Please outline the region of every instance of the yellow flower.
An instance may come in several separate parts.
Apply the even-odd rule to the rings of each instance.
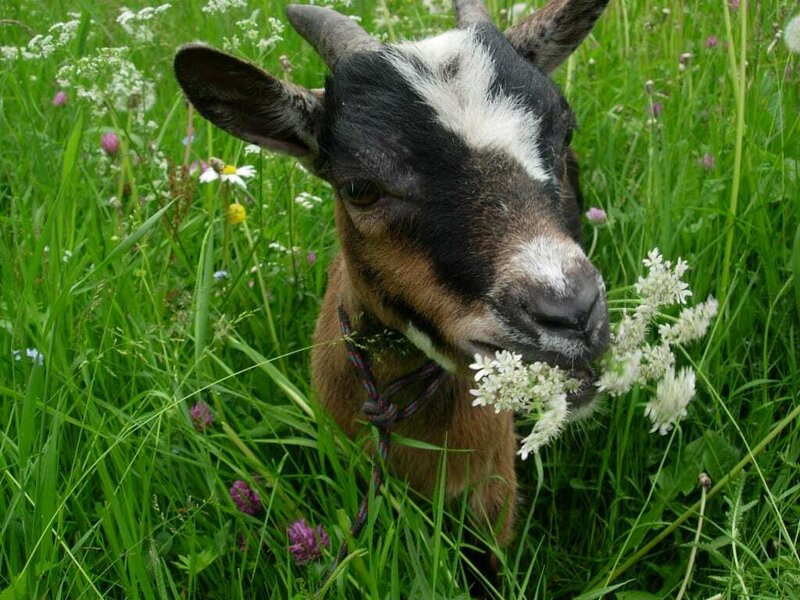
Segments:
[[[226,217],[229,224],[236,225],[240,224],[245,221],[246,217],[246,211],[244,206],[238,203],[233,203],[228,206]]]

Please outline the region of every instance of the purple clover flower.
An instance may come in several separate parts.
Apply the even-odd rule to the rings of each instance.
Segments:
[[[301,518],[293,523],[287,528],[287,532],[290,543],[289,548],[297,565],[304,565],[314,560],[322,558],[322,548],[329,548],[331,539],[320,524],[314,530]]]
[[[113,132],[107,132],[102,134],[101,139],[101,148],[107,155],[112,156],[116,155],[119,149],[120,144],[118,136]]]
[[[262,508],[260,497],[257,492],[250,487],[245,481],[240,480],[236,480],[229,490],[232,500],[240,511],[246,514],[254,515],[260,512]]]
[[[59,90],[53,98],[52,103],[53,106],[58,107],[64,106],[67,102],[68,98],[67,94],[62,90]]]
[[[313,251],[311,251],[307,253],[306,258],[307,263],[312,266],[317,262],[317,253]]]
[[[698,161],[698,164],[708,171],[713,170],[715,166],[715,157],[709,153],[705,153]]]
[[[204,401],[199,401],[190,409],[190,413],[194,427],[197,431],[201,432],[210,427],[213,422],[213,415],[208,405]]]
[[[718,44],[718,39],[716,36],[712,35],[706,39],[705,43],[705,47],[709,49],[715,48]]]
[[[661,114],[663,110],[663,106],[662,103],[658,102],[652,102],[651,107],[651,112],[653,117],[657,119]]]
[[[592,224],[597,225],[604,224],[607,220],[607,215],[605,211],[601,208],[597,207],[591,207],[585,214],[587,218]]]

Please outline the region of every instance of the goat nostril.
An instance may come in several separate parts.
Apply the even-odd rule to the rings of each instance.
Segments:
[[[600,291],[594,279],[586,277],[578,281],[573,289],[572,293],[563,297],[558,297],[544,290],[525,290],[529,293],[518,299],[518,307],[524,320],[536,327],[552,330],[562,335],[583,335],[591,327],[592,317],[600,299]]]

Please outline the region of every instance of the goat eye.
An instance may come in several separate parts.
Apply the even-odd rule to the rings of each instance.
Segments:
[[[376,202],[381,196],[381,191],[377,185],[373,182],[368,180],[350,180],[339,187],[338,191],[341,198],[357,206],[366,207]]]

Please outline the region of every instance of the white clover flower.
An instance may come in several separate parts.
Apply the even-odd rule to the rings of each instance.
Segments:
[[[671,366],[657,386],[656,397],[645,406],[645,416],[649,417],[653,425],[651,432],[658,431],[660,435],[666,435],[676,423],[687,415],[686,407],[695,394],[695,372],[690,368],[681,368],[677,374]]]
[[[244,154],[247,155],[252,155],[259,154],[262,150],[260,146],[253,144],[249,144],[244,147]]]
[[[565,393],[552,396],[547,400],[545,410],[541,416],[536,422],[530,434],[522,440],[522,444],[518,452],[522,460],[526,460],[530,453],[536,453],[543,447],[551,443],[560,433],[567,421],[569,412]]]
[[[246,184],[244,180],[254,177],[256,173],[255,168],[249,165],[238,167],[231,165],[224,165],[218,170],[214,167],[210,167],[204,170],[198,179],[202,183],[207,183],[220,180],[224,183],[231,183],[246,190]]]
[[[800,54],[800,15],[797,15],[788,22],[784,30],[784,40],[787,47],[791,52]]]
[[[700,339],[706,334],[711,321],[716,315],[718,311],[718,301],[710,295],[706,301],[693,307],[683,308],[676,322],[672,324],[664,324],[658,327],[662,339],[665,343],[682,345]]]

